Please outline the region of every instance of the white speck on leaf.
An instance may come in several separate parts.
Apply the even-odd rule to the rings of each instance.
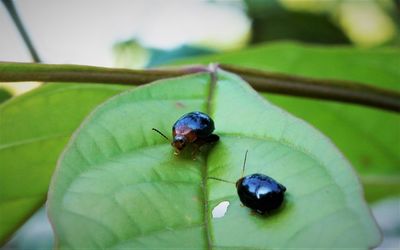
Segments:
[[[224,217],[230,204],[228,201],[222,201],[217,206],[216,205],[212,211],[212,217],[215,218],[219,218]]]

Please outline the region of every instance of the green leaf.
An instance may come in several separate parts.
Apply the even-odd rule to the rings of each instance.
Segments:
[[[4,241],[38,208],[45,202],[50,179],[56,164],[57,159],[72,133],[78,126],[86,115],[99,103],[124,89],[120,86],[85,85],[71,84],[46,84],[46,85],[28,93],[10,100],[0,106],[0,163],[0,215],[0,243]]]
[[[252,43],[257,43],[274,40],[296,40],[310,43],[339,44],[351,43],[345,33],[336,25],[329,12],[317,13],[301,11],[292,11],[282,6],[282,4],[278,1],[268,1],[246,0],[247,11],[252,20]]]
[[[60,160],[51,184],[48,203],[49,215],[55,231],[60,249],[105,248],[110,249],[133,248],[225,248],[230,247],[258,249],[275,248],[313,247],[330,249],[343,247],[366,248],[376,246],[379,241],[379,232],[362,197],[362,189],[349,164],[328,139],[304,122],[265,101],[244,82],[234,75],[220,71],[216,85],[210,85],[210,75],[205,73],[161,81],[126,92],[111,99],[94,110],[76,132]],[[239,178],[245,149],[249,149],[246,174],[258,172],[270,175],[287,187],[286,202],[280,210],[265,217],[252,214],[248,208],[241,207],[234,185],[207,179],[211,176],[234,181]],[[175,157],[172,147],[162,137],[150,130],[155,127],[167,133],[175,120],[185,113],[194,110],[207,112],[214,118],[220,141],[193,160],[188,152]],[[230,205],[224,217],[212,219],[211,210],[222,201],[229,201]],[[215,93],[211,99],[208,93]]]
[[[12,96],[12,95],[7,89],[0,86],[0,103],[1,103],[11,98]]]
[[[266,96],[275,104],[312,124],[328,136],[344,153],[361,175],[363,183],[366,188],[366,198],[371,201],[390,195],[400,195],[400,115],[359,106],[301,98],[267,94]],[[348,80],[362,82],[375,86],[396,90],[400,90],[399,80],[400,76],[400,50],[387,48],[383,49],[359,49],[348,47],[305,46],[300,44],[290,43],[272,43],[240,51],[190,59],[180,62],[185,64],[217,62],[232,64],[276,72],[286,73],[309,77]]]

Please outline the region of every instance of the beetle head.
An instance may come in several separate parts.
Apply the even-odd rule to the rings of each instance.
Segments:
[[[186,139],[185,137],[181,135],[176,135],[178,136],[175,136],[172,143],[171,144],[176,150],[178,154],[186,145]]]
[[[235,184],[236,188],[240,187],[238,186],[241,185],[242,182],[244,178],[245,177],[241,177],[241,178],[237,180]]]

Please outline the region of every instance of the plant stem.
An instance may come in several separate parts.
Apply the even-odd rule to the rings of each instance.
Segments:
[[[350,81],[316,79],[287,75],[223,64],[219,68],[238,74],[254,88],[259,91],[289,95],[294,96],[301,96],[326,100],[331,100],[359,104],[391,111],[400,112],[400,93],[393,90],[388,90]],[[39,81],[100,83],[121,84],[140,85],[161,79],[180,76],[193,73],[202,72],[211,72],[206,66],[197,66],[178,68],[139,70],[119,69],[89,66],[73,65],[60,65],[25,63],[16,63],[0,62],[0,82]]]
[[[208,68],[203,66],[197,67],[161,70],[139,70],[121,69],[101,67],[76,65],[54,64],[19,63],[9,62],[0,62],[0,82],[40,81],[49,82],[70,82],[93,83],[127,84],[130,85],[142,85],[157,80],[166,78],[175,77],[198,72],[209,72]]]
[[[400,112],[400,93],[396,91],[379,88],[362,83],[339,80],[317,79],[275,73],[223,64],[220,64],[221,68],[239,75],[245,80],[250,83],[253,88],[260,91],[296,96],[300,96],[320,99],[338,101],[358,104],[392,111]]]
[[[28,49],[33,61],[36,62],[41,62],[40,58],[34,46],[20,18],[13,2],[13,0],[2,0],[2,1],[6,8],[9,14],[17,28],[25,44]]]

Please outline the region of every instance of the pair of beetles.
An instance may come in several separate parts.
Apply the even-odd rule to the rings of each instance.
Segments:
[[[243,177],[247,155],[247,151],[246,151],[241,178],[234,183],[236,185],[238,195],[242,203],[256,212],[260,214],[264,214],[278,208],[282,204],[286,187],[266,175],[258,173],[249,175]],[[176,121],[172,128],[173,138],[171,144],[175,149],[176,155],[187,146],[186,145],[191,144],[196,145],[196,147],[209,143],[217,142],[219,140],[219,136],[211,133],[214,131],[214,122],[208,115],[201,112],[191,112],[184,115]],[[157,132],[169,141],[168,137],[153,127],[153,130]],[[213,177],[208,178],[225,182],[233,183],[225,180]]]

